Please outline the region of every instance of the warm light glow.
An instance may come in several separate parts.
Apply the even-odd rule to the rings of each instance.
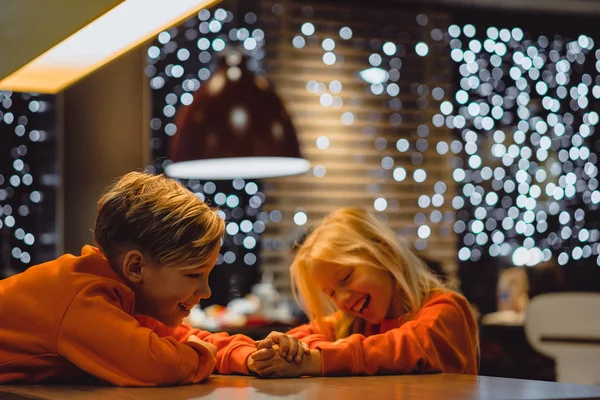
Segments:
[[[126,0],[99,18],[4,79],[0,83],[0,89],[24,92],[56,93],[112,60],[152,38],[162,31],[178,23],[203,8],[209,7],[219,0]]]
[[[165,170],[166,174],[174,178],[183,179],[225,180],[238,178],[249,179],[255,179],[277,177],[302,174],[310,169],[310,162],[301,158],[273,157],[241,157],[239,158],[226,158],[199,160],[179,162],[166,166]]]

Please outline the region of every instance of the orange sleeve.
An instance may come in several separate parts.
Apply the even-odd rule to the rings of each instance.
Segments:
[[[286,334],[294,336],[301,340],[303,342],[309,345],[309,349],[314,349],[318,346],[324,344],[333,343],[332,339],[321,332],[316,323],[312,322],[311,323],[302,325],[289,330]],[[333,325],[332,321],[328,321],[328,325],[331,325],[333,330]]]
[[[122,302],[126,301],[120,288],[109,285],[104,281],[99,281],[86,287],[73,299],[62,319],[57,338],[57,348],[59,354],[86,372],[110,383],[122,386],[157,386],[183,384],[199,382],[210,376],[217,362],[208,349],[196,343],[182,344],[173,337],[160,337],[150,329],[141,326],[136,319],[124,311]]]
[[[246,336],[240,334],[231,336],[225,333],[214,333],[193,328],[189,325],[185,324],[173,329],[169,328],[163,324],[156,320],[146,316],[139,315],[135,316],[142,325],[151,329],[161,337],[172,336],[180,342],[186,342],[190,335],[194,335],[201,339],[214,345],[217,347],[217,356],[216,369],[219,374],[248,374],[247,361],[248,356],[257,350],[254,340]]]
[[[331,344],[323,344],[316,347],[322,350],[323,375],[367,375],[439,372],[477,374],[477,327],[467,301],[460,296],[453,294],[445,294],[433,298],[420,310],[415,319],[387,332],[366,337],[360,334],[355,334]]]
[[[200,339],[211,343],[217,347],[217,362],[216,369],[219,374],[248,374],[247,360],[250,355],[257,350],[254,340],[246,336],[239,334],[230,336],[226,333],[213,333],[198,330],[195,334]]]

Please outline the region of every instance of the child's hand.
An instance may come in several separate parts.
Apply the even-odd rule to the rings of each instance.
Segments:
[[[298,366],[302,361],[305,354],[310,354],[310,350],[307,344],[299,341],[296,337],[279,332],[273,331],[265,339],[256,342],[257,348],[259,350],[273,347],[276,343],[278,346],[280,356],[290,362],[294,361]]]
[[[259,350],[251,355],[248,362],[249,368],[261,377],[268,378],[277,378],[309,376],[320,376],[322,372],[321,359],[321,354],[319,350],[315,350],[309,351],[309,354],[303,357],[301,364],[292,363],[282,356],[280,351],[276,351],[278,346],[273,346],[272,348]],[[271,351],[269,354],[265,350]]]
[[[197,343],[208,349],[215,358],[216,358],[217,354],[217,348],[213,344],[203,341],[196,336],[191,334],[187,340],[187,342],[192,342]]]
[[[274,356],[279,353],[279,347],[273,343],[270,339],[267,343],[272,345],[269,347],[264,347],[260,350],[258,350],[251,354],[247,359],[247,367],[249,371],[258,374],[258,372],[256,369],[256,363],[257,359],[255,357],[262,361],[270,359]]]

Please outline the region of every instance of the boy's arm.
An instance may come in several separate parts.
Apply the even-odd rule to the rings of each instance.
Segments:
[[[213,344],[217,347],[217,360],[216,369],[219,374],[248,374],[247,358],[257,350],[255,341],[245,335],[239,334],[230,336],[226,333],[212,333],[195,329],[193,334],[200,339]]]
[[[217,349],[217,356],[216,369],[219,374],[248,374],[247,361],[249,355],[256,351],[255,341],[248,337],[240,334],[230,336],[225,333],[213,333],[193,328],[187,323],[173,329],[167,327],[163,324],[156,320],[146,316],[138,315],[136,317],[141,325],[150,328],[161,337],[170,336],[174,336],[180,343],[186,342],[191,335],[195,335],[200,339],[215,345]]]
[[[62,356],[86,372],[113,384],[123,386],[156,386],[195,383],[202,381],[212,373],[216,360],[208,349],[196,342],[180,343],[173,337],[160,337],[150,329],[141,327],[136,319],[124,311],[123,302],[132,301],[132,294],[124,292],[123,288],[101,281],[88,286],[73,299],[64,316],[59,329],[57,340],[57,352]]]
[[[419,312],[415,320],[410,321],[397,328],[384,333],[365,337],[359,334],[355,334],[331,344],[316,346],[321,350],[323,366],[323,375],[359,375],[392,374],[423,372],[477,373],[477,327],[467,302],[463,297],[447,294],[439,296],[426,304]]]

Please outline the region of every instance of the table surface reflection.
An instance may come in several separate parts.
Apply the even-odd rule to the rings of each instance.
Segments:
[[[287,399],[301,399],[306,400],[321,399],[330,400],[341,399],[345,400],[392,399],[446,400],[491,399],[551,399],[600,398],[600,386],[575,385],[560,383],[450,374],[435,374],[429,375],[380,376],[374,377],[307,378],[287,379],[261,379],[244,376],[213,376],[205,383],[193,385],[161,388],[134,388],[83,386],[41,385],[0,385],[0,400],[40,399],[49,400],[69,400],[73,399],[94,400],[129,400],[142,399],[146,400],[231,399],[254,399],[258,400]]]

